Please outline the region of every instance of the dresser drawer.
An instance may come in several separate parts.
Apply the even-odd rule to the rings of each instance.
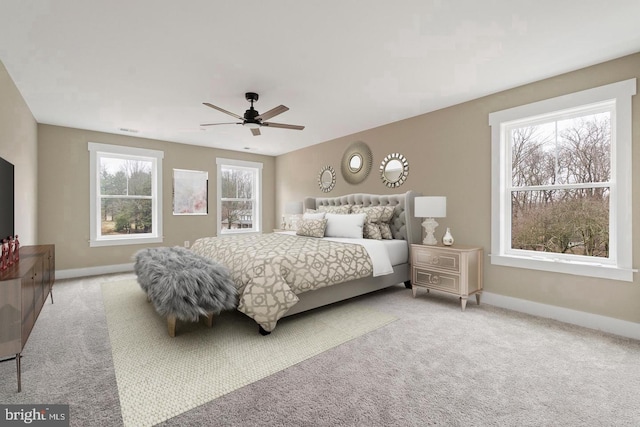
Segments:
[[[447,291],[450,291],[458,293],[460,290],[460,279],[458,275],[451,274],[420,268],[414,268],[413,279],[413,284],[420,286]]]
[[[458,273],[460,272],[460,254],[456,252],[448,252],[428,249],[421,246],[419,249],[413,251],[413,264],[419,267],[435,267]]]

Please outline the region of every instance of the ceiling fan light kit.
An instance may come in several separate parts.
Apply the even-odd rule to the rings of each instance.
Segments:
[[[209,103],[202,103],[205,105],[243,121],[242,122],[220,123],[201,124],[200,126],[207,126],[231,124],[239,124],[250,129],[254,136],[260,135],[260,126],[298,130],[303,130],[305,126],[276,123],[264,121],[276,116],[289,110],[290,109],[282,104],[262,114],[254,109],[253,103],[258,101],[259,95],[253,92],[246,92],[245,97],[251,104],[250,108],[245,111],[244,116],[240,116],[236,114]]]

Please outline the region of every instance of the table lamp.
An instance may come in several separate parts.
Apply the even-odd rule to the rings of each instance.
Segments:
[[[416,197],[414,201],[414,213],[415,217],[420,217],[425,218],[422,224],[426,234],[422,244],[429,245],[436,245],[438,242],[434,235],[435,230],[439,224],[438,224],[434,218],[439,218],[446,217],[446,197],[442,196],[427,196],[423,197]]]
[[[303,202],[287,202],[285,206],[285,215],[283,215],[283,224],[282,229],[288,229],[297,228],[297,222],[298,217],[303,213]],[[293,221],[292,221],[293,217],[297,220]]]

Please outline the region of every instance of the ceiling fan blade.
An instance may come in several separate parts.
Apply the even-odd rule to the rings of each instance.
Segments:
[[[289,108],[283,105],[280,105],[268,111],[257,116],[256,119],[265,120],[267,120],[275,116],[285,112],[289,110]]]
[[[216,106],[212,104],[205,102],[203,104],[209,107],[217,110],[224,113],[232,116],[238,119],[243,120],[243,117]]]
[[[264,122],[263,121],[262,126],[266,126],[276,128],[280,128],[298,130],[303,130],[305,126],[295,125],[285,124],[269,122]]]
[[[259,128],[252,128],[251,131],[253,135],[253,136],[257,136],[261,135]]]
[[[227,123],[214,123],[200,124],[200,126],[209,126],[220,125],[237,124],[241,124],[243,123],[229,122]]]

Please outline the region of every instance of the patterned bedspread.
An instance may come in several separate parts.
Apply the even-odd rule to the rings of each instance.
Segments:
[[[365,248],[356,244],[349,244],[327,241],[321,239],[273,233],[256,235],[216,237],[201,238],[195,241],[191,249],[196,253],[214,260],[228,267],[240,294],[238,310],[253,318],[265,331],[273,331],[278,320],[299,300],[296,294],[372,275],[373,268],[372,262]]]

